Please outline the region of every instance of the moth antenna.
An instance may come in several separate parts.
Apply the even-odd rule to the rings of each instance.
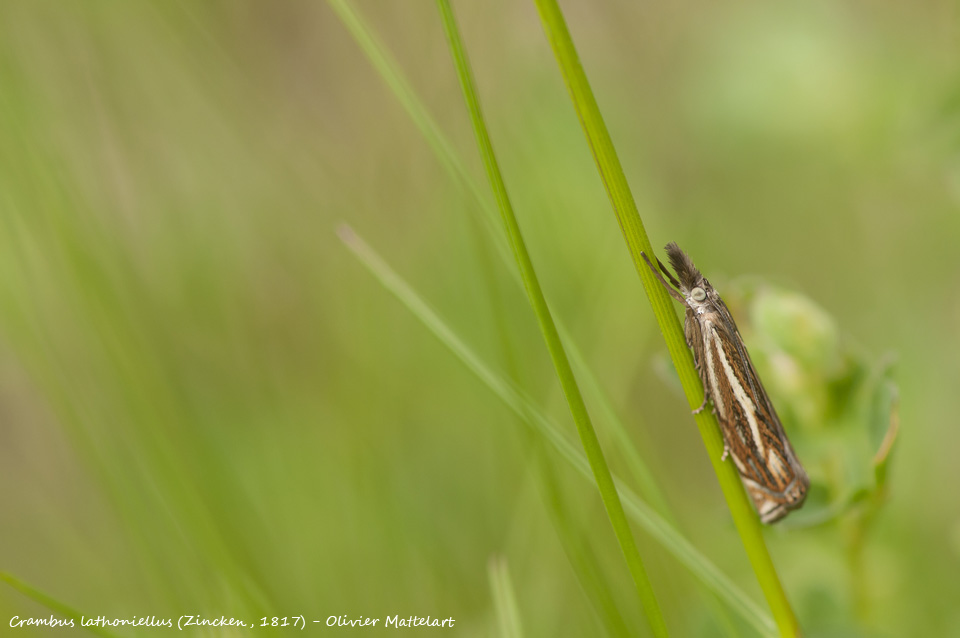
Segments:
[[[673,285],[677,289],[681,288],[680,284],[670,271],[666,268],[662,262],[657,257],[657,262],[660,269]]]
[[[666,289],[670,295],[682,303],[686,303],[684,297],[666,282],[658,270],[654,267],[645,253],[641,252],[641,255],[654,275]]]

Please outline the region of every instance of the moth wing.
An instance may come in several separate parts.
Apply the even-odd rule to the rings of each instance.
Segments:
[[[716,357],[725,357],[730,364],[730,369],[717,377],[721,399],[727,408],[726,415],[718,415],[729,448],[744,482],[764,522],[771,522],[784,516],[788,510],[799,507],[805,497],[810,482],[797,458],[755,369],[728,310],[723,306],[726,317],[715,326],[715,343],[706,344],[717,349],[714,353]]]
[[[731,341],[736,347],[738,354],[745,363],[746,376],[750,386],[750,394],[758,407],[758,412],[775,435],[777,440],[783,444],[786,459],[805,479],[806,476],[789,441],[778,415],[762,383],[731,314],[724,302],[718,298],[717,307],[727,326],[733,333]]]

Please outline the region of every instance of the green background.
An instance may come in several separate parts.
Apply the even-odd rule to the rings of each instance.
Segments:
[[[453,616],[458,636],[499,635],[487,566],[493,556],[506,559],[525,636],[581,636],[603,630],[566,557],[538,487],[535,456],[512,414],[356,261],[334,232],[345,221],[367,240],[485,360],[506,371],[508,350],[523,388],[575,439],[574,428],[528,304],[470,213],[477,204],[450,176],[334,12],[320,2],[49,2],[0,4],[0,567],[89,615],[129,616]],[[954,399],[960,348],[960,15],[950,3],[628,3],[564,2],[567,19],[654,245],[678,241],[719,289],[740,275],[757,275],[812,298],[833,320],[845,346],[874,361],[895,352],[902,424],[886,503],[863,545],[860,585],[855,585],[844,525],[767,533],[783,583],[809,635],[960,636],[960,467]],[[757,600],[762,601],[531,2],[455,3],[502,170],[548,301],[587,356],[691,542]],[[430,3],[364,2],[357,4],[482,187],[482,170],[436,8]],[[559,464],[557,482],[630,626],[646,632],[597,492]],[[673,635],[726,635],[697,581],[640,531],[637,539]],[[50,613],[11,588],[0,589],[0,619]],[[800,439],[801,458],[828,440],[814,429]],[[811,463],[814,480],[841,470]],[[62,631],[22,629],[16,635],[62,635]],[[600,437],[616,470],[617,449]]]

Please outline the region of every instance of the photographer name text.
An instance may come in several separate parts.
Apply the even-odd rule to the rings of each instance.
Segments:
[[[378,617],[331,615],[323,619],[307,619],[303,615],[278,617],[262,617],[256,620],[242,620],[235,617],[219,616],[183,615],[178,618],[149,616],[125,618],[91,617],[82,616],[78,618],[60,617],[52,614],[48,617],[30,617],[12,616],[8,622],[10,628],[22,628],[43,626],[53,628],[93,628],[142,627],[163,628],[183,630],[196,627],[239,627],[244,628],[273,627],[287,627],[301,630],[312,625],[343,628],[376,627],[387,629],[398,628],[453,628],[456,621],[453,617],[442,618],[430,616],[423,617],[414,615],[404,617],[397,614],[390,616]]]

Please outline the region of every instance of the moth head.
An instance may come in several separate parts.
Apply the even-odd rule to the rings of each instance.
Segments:
[[[683,290],[684,297],[687,305],[691,308],[700,313],[708,312],[712,311],[715,302],[712,298],[715,294],[710,285],[705,279],[701,279],[701,281],[696,285],[691,288]]]
[[[696,267],[688,255],[681,250],[676,243],[670,242],[665,248],[672,267],[676,274],[679,281],[679,288],[689,306],[696,308],[710,303],[709,284]]]

